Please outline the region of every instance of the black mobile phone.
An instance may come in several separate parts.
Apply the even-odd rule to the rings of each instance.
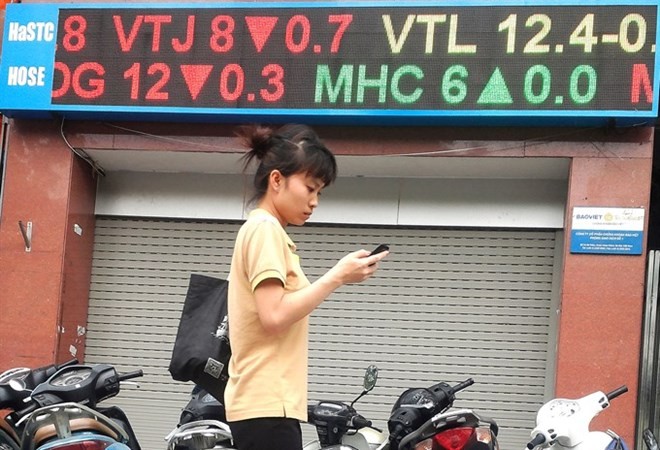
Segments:
[[[369,256],[371,256],[389,250],[389,245],[383,244],[381,244],[375,248],[370,254]]]

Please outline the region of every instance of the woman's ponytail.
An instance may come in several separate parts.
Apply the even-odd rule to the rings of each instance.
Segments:
[[[270,128],[259,125],[246,125],[238,128],[236,135],[242,140],[242,144],[249,150],[242,158],[244,162],[244,172],[250,164],[255,158],[259,161],[262,161],[273,147],[274,131]]]

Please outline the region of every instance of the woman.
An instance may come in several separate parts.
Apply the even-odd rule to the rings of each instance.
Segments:
[[[361,282],[372,275],[388,252],[370,256],[368,251],[360,250],[346,256],[314,283],[309,282],[301,269],[295,245],[284,230],[288,224],[303,225],[317,206],[322,189],[335,180],[337,169],[334,157],[311,128],[301,125],[287,125],[276,131],[258,126],[243,128],[239,133],[249,150],[245,157],[245,169],[255,159],[259,162],[254,178],[256,209],[252,210],[237,236],[229,276],[228,310],[230,339],[233,353],[229,364],[230,377],[225,394],[227,417],[238,450],[298,450],[302,448],[300,421],[307,421],[308,315],[335,290],[344,284]]]

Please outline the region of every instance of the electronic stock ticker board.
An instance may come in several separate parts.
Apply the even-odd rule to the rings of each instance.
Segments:
[[[657,1],[644,0],[614,1],[420,1],[173,4],[11,4],[7,6],[0,71],[0,112],[11,117],[53,117],[237,122],[259,120],[278,122],[297,120],[333,124],[515,124],[526,125],[637,124],[654,123],[658,115]]]

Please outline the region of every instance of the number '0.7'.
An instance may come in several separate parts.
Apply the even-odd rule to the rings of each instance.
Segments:
[[[644,17],[637,13],[629,13],[620,21],[618,34],[603,34],[603,41],[609,39],[614,42],[618,42],[622,50],[628,53],[634,53],[640,51],[646,43],[647,23]],[[552,20],[547,14],[533,14],[526,19],[525,25],[533,34],[524,45],[523,53],[530,54],[542,54],[551,52],[551,46],[546,40],[552,28]],[[569,44],[575,46],[582,46],[585,53],[591,53],[594,46],[598,44],[600,38],[594,34],[595,14],[591,13],[585,16],[572,32],[569,39]],[[498,32],[506,32],[506,52],[510,54],[515,53],[518,27],[518,14],[511,14],[503,21],[499,23]]]
[[[292,53],[300,53],[306,50],[309,46],[311,33],[311,24],[309,20],[306,16],[298,14],[293,16],[287,21],[285,31],[285,44],[287,49]],[[236,25],[233,17],[226,15],[215,16],[211,24],[212,35],[210,39],[210,48],[216,52],[228,52],[234,47],[234,33]],[[328,15],[328,23],[337,25],[330,46],[330,53],[338,53],[343,35],[348,28],[353,19],[353,15],[349,14],[344,14],[340,15]],[[245,21],[250,21],[253,17],[245,17]],[[265,45],[264,41],[261,45]]]

